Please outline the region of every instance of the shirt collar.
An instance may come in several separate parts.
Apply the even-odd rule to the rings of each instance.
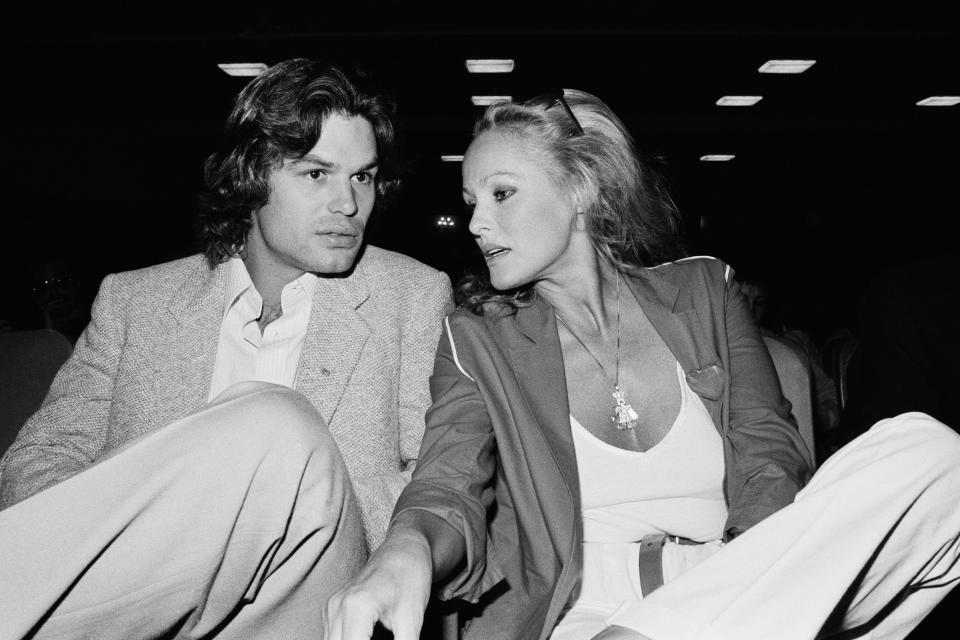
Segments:
[[[251,279],[243,261],[237,257],[231,257],[224,266],[225,273],[224,282],[224,314],[226,314],[230,309],[244,293],[249,290],[256,292]]]
[[[224,294],[224,315],[237,303],[241,297],[249,297],[252,306],[257,312],[262,306],[262,298],[253,283],[243,260],[238,257],[231,257],[225,265]],[[299,288],[307,300],[311,300],[319,277],[309,272],[305,272],[301,276],[284,286],[281,298],[283,302],[291,292]]]

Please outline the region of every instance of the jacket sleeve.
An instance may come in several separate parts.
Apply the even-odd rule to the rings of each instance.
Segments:
[[[437,351],[430,387],[433,403],[427,413],[426,426],[418,463],[411,482],[400,496],[394,516],[409,510],[418,509],[433,513],[445,521],[464,538],[466,553],[465,567],[461,573],[449,579],[438,595],[441,599],[460,598],[473,602],[503,577],[492,561],[487,532],[487,512],[493,501],[493,483],[497,464],[494,432],[480,390],[470,373],[469,354],[456,348],[467,344],[454,342],[454,333],[447,320]]]
[[[115,379],[123,343],[122,306],[115,291],[116,276],[108,276],[102,283],[92,307],[90,323],[80,337],[71,356],[58,372],[41,407],[24,425],[0,462],[0,510],[16,503],[83,470],[98,458],[104,448]]]
[[[420,444],[424,431],[424,416],[430,404],[429,379],[432,363],[445,315],[452,310],[452,295],[449,279],[445,273],[437,272],[434,280],[422,287],[423,294],[411,302],[403,312],[398,380],[398,468],[374,475],[354,478],[354,487],[360,504],[366,512],[365,521],[368,527],[368,539],[374,548],[381,543],[385,534],[388,518],[401,492],[409,481],[416,464]]]
[[[727,432],[727,484],[729,515],[726,532],[728,538],[734,537],[790,503],[812,475],[812,459],[790,414],[790,404],[783,396],[773,363],[749,310],[746,300],[728,271],[725,284],[724,311],[729,357],[729,426]]]

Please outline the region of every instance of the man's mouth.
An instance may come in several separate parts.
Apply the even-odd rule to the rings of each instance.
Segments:
[[[317,233],[323,243],[329,247],[338,248],[351,248],[356,245],[361,235],[356,230],[336,229],[329,229]]]
[[[322,229],[317,232],[320,235],[343,236],[347,236],[351,237],[359,235],[358,230],[352,226],[348,225],[344,225],[329,226]]]

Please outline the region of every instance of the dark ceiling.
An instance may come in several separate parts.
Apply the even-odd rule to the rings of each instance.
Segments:
[[[687,223],[691,251],[722,256],[744,272],[766,274],[792,295],[798,322],[845,323],[858,286],[880,267],[948,246],[952,219],[956,217],[960,107],[918,107],[916,101],[929,95],[960,95],[960,28],[945,8],[931,9],[914,2],[886,9],[866,3],[735,3],[583,2],[578,4],[501,2],[292,4],[277,2],[248,12],[236,4],[203,9],[156,3],[149,9],[28,7],[6,26],[7,177],[6,279],[22,279],[39,262],[58,256],[72,262],[94,284],[103,274],[178,257],[192,251],[191,227],[202,159],[214,147],[231,99],[246,81],[223,74],[219,62],[276,61],[301,55],[364,68],[396,97],[408,174],[403,198],[369,231],[376,243],[411,254],[458,277],[474,260],[460,202],[459,165],[439,162],[440,154],[464,152],[477,108],[468,103],[471,93],[530,95],[555,86],[581,88],[602,97],[625,120],[641,147],[660,158]],[[509,75],[469,75],[463,67],[465,57],[511,57],[517,70]],[[772,57],[817,59],[804,75],[759,75],[758,65]],[[718,108],[715,100],[725,94],[763,95],[761,103],[749,108]],[[439,215],[457,215],[461,224],[451,232],[434,225]],[[734,153],[730,163],[700,163],[704,153]]]

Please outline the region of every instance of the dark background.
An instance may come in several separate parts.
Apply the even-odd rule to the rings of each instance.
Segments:
[[[38,266],[55,259],[70,265],[87,305],[104,274],[176,258],[194,251],[192,228],[203,159],[215,146],[232,98],[248,80],[226,76],[216,63],[281,60],[301,55],[364,68],[398,99],[402,150],[408,171],[403,196],[369,228],[370,240],[447,271],[454,280],[477,263],[460,198],[459,164],[440,163],[439,155],[464,152],[478,109],[469,103],[471,93],[529,96],[558,85],[586,90],[604,99],[622,117],[643,149],[660,157],[686,222],[691,253],[718,255],[744,274],[761,274],[782,295],[787,322],[821,337],[833,328],[852,326],[858,292],[881,268],[952,247],[960,160],[960,107],[918,107],[917,100],[932,95],[960,95],[960,28],[943,4],[901,3],[885,8],[866,3],[778,3],[582,2],[577,5],[506,3],[275,3],[249,9],[239,5],[55,8],[51,5],[24,6],[6,23],[3,255],[0,278],[5,294],[0,316],[24,327],[41,322],[29,289]],[[759,75],[758,66],[773,57],[817,59],[813,68],[800,75]],[[463,64],[467,57],[516,59],[516,72],[506,75],[468,75]],[[717,107],[716,99],[727,94],[763,95],[759,105],[747,108]],[[700,163],[704,153],[736,153],[730,163]],[[459,225],[451,231],[435,226],[438,215],[455,215]]]

